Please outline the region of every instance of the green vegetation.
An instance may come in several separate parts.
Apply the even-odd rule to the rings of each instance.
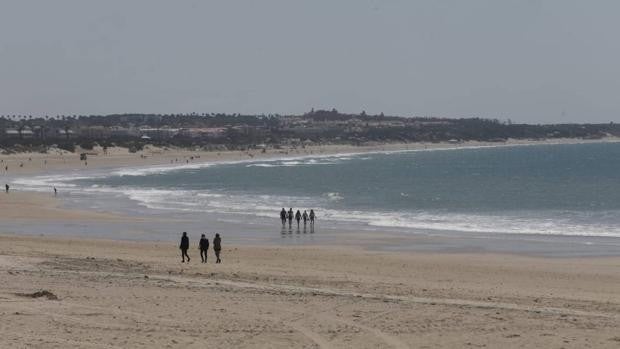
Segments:
[[[83,149],[91,149],[97,145],[104,147],[121,146],[138,152],[147,144],[165,147],[220,149],[244,149],[249,147],[262,146],[298,145],[336,143],[361,145],[373,142],[418,142],[503,141],[507,139],[533,139],[574,138],[595,139],[610,136],[620,136],[620,127],[614,123],[604,124],[548,124],[542,125],[520,124],[477,118],[450,119],[444,118],[401,117],[380,115],[354,114],[342,114],[335,110],[314,110],[306,114],[285,116],[275,115],[207,114],[122,114],[108,115],[39,117],[25,116],[0,116],[0,147],[5,151],[44,151],[52,146],[74,152],[76,145]]]

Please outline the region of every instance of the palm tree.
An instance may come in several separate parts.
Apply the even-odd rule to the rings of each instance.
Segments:
[[[23,122],[20,122],[18,128],[19,138],[22,139],[23,139],[23,131],[25,128],[25,126]]]
[[[44,123],[40,125],[39,132],[39,137],[43,140],[45,139],[46,135],[46,125]]]
[[[69,134],[70,128],[69,124],[65,124],[64,127],[65,135],[68,140],[69,138]]]

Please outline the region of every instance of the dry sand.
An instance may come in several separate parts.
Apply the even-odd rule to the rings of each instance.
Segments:
[[[123,242],[39,237],[0,236],[0,348],[250,348],[464,348],[468,347],[507,348],[618,348],[620,344],[620,258],[552,259],[499,255],[381,253],[341,247],[323,248],[225,246],[222,264],[201,263],[197,250],[191,249],[192,263],[181,264],[176,243]],[[42,290],[49,291],[59,299],[33,298],[27,295]]]

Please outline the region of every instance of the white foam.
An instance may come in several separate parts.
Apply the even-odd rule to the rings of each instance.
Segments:
[[[79,186],[71,182],[73,181],[96,178],[100,178],[104,176],[94,174],[90,175],[66,173],[67,174],[45,175],[15,178],[11,182],[13,185],[18,185],[25,190],[39,191],[42,189],[48,190],[46,189],[50,187],[55,186],[59,188],[75,188]]]
[[[168,172],[190,170],[201,169],[219,165],[230,165],[247,163],[246,167],[288,167],[314,165],[330,165],[338,162],[351,160],[353,154],[336,154],[334,155],[309,155],[286,157],[281,157],[270,159],[249,159],[229,161],[199,162],[200,163],[160,165],[144,167],[132,167],[119,169],[109,173],[108,176],[144,176],[158,174],[163,174]],[[319,161],[320,158],[327,161]],[[367,157],[363,160],[371,159]]]
[[[214,165],[216,163],[210,163],[205,162],[201,163],[197,163],[177,165],[163,165],[144,167],[123,168],[111,172],[109,176],[144,176],[157,174],[161,174],[172,171],[178,171],[198,169],[206,168]]]
[[[307,210],[314,208],[320,220],[346,224],[359,224],[379,230],[383,228],[395,228],[419,231],[447,231],[471,233],[510,234],[525,234],[620,237],[620,227],[610,223],[591,224],[592,219],[587,219],[587,224],[579,223],[585,219],[580,212],[549,212],[542,215],[538,212],[517,212],[494,215],[471,214],[442,212],[390,212],[328,209],[330,202],[341,200],[339,193],[328,193],[322,198],[267,195],[240,195],[213,193],[201,191],[145,189],[114,188],[112,191],[123,195],[145,207],[152,209],[239,215],[277,219],[280,208],[288,209],[291,205],[294,209]],[[93,191],[104,191],[112,188],[94,188]],[[611,213],[600,213],[601,217],[605,215],[615,215]]]
[[[316,157],[308,158],[301,158],[297,160],[273,160],[265,161],[258,163],[251,163],[246,165],[246,167],[262,167],[266,168],[281,167],[312,166],[321,165],[332,165],[340,163],[344,161],[348,161],[353,159],[352,157],[342,156],[335,157],[334,155],[329,157],[324,157],[320,158]],[[367,157],[359,159],[366,160],[371,159]]]
[[[344,198],[340,193],[336,192],[330,192],[325,194],[329,200],[334,201],[340,201],[344,199]]]
[[[245,166],[248,167],[263,167],[267,168],[276,167],[281,167],[280,165],[272,164],[267,164],[261,163],[259,164],[250,164]]]

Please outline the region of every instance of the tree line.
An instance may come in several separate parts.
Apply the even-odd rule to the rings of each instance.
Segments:
[[[593,139],[620,135],[620,128],[616,123],[594,124],[525,124],[500,121],[496,119],[471,118],[400,117],[381,114],[369,115],[364,112],[357,114],[345,114],[333,109],[312,111],[301,115],[255,115],[212,113],[164,114],[63,115],[45,116],[0,115],[0,147],[5,151],[44,151],[52,145],[72,152],[76,146],[87,149],[96,146],[122,146],[138,151],[147,144],[191,148],[200,147],[210,149],[241,149],[258,145],[276,147],[283,145],[295,145],[337,143],[348,144],[365,144],[373,142],[420,142],[503,141],[507,139],[531,139],[578,138]],[[218,129],[218,132],[203,133],[179,132],[169,137],[143,137],[141,131],[146,128],[160,130],[181,130]],[[125,134],[93,134],[86,131],[95,127],[109,129],[134,130]],[[23,136],[27,129],[28,137]]]

